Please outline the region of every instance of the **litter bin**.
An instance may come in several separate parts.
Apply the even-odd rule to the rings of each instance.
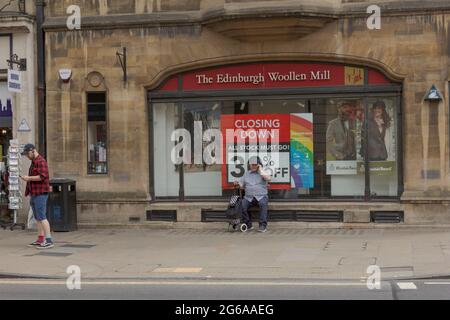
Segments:
[[[77,218],[76,195],[76,181],[68,179],[50,179],[50,185],[51,191],[49,195],[47,210],[47,217],[51,226],[52,231],[59,232],[68,232],[77,230]]]

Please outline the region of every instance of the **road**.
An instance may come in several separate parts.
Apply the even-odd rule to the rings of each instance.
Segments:
[[[382,282],[379,290],[369,290],[364,282],[346,281],[238,281],[229,282],[208,280],[192,281],[175,280],[121,281],[98,280],[90,281],[81,281],[81,290],[68,290],[64,280],[16,280],[0,279],[0,300],[22,299],[27,300],[51,300],[55,299],[72,300],[84,299],[91,300],[105,299],[134,300],[257,300],[265,299],[270,300],[323,300],[327,299],[336,300],[340,299],[349,300],[404,300],[419,299],[450,300],[450,280],[443,279]]]

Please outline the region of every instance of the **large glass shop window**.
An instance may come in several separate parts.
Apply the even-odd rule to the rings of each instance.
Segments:
[[[371,196],[376,197],[397,196],[398,189],[397,138],[397,98],[367,98],[367,117],[365,113],[364,99],[355,97],[338,98],[253,100],[241,99],[218,101],[153,104],[154,128],[154,169],[155,175],[154,184],[157,197],[177,197],[179,193],[180,171],[183,176],[185,197],[227,197],[233,193],[232,182],[239,179],[247,169],[247,161],[253,149],[261,151],[259,155],[264,168],[273,174],[270,192],[270,199],[330,199],[337,198],[364,199],[366,179],[365,156],[369,156]],[[256,148],[251,148],[254,141],[246,140],[244,147],[222,143],[222,155],[227,164],[211,164],[195,161],[194,154],[199,151],[203,152],[213,140],[201,140],[209,129],[222,133],[222,138],[226,140],[226,129],[237,130],[237,126],[247,132],[253,130],[268,131],[279,130],[278,145],[276,149],[271,140],[265,146],[258,142]],[[183,170],[172,163],[170,156],[175,144],[171,139],[172,131],[182,127],[190,137],[190,164],[183,164]],[[200,145],[193,142],[201,141]]]

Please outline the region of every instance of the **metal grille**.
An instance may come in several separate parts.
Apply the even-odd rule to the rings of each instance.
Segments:
[[[372,211],[371,214],[371,222],[376,223],[399,223],[404,222],[404,212],[402,211]]]
[[[177,221],[177,211],[175,210],[151,210],[147,211],[147,221],[165,221],[170,222]]]
[[[269,212],[269,220],[272,221],[296,221],[296,213],[295,211],[291,211],[287,210],[285,211],[275,211]]]
[[[281,221],[315,222],[343,222],[343,211],[304,211],[282,210],[275,210],[273,211],[269,211],[269,220],[274,222]],[[228,221],[225,211],[221,211],[204,210],[202,213],[202,222],[223,222]],[[254,214],[254,210],[251,210],[253,214],[252,215],[253,218],[257,218],[257,214]]]
[[[202,222],[226,222],[230,219],[227,219],[225,211],[218,211],[206,210],[202,210],[201,216],[202,218]]]
[[[343,212],[341,211],[298,211],[296,214],[296,221],[305,222],[343,222]]]

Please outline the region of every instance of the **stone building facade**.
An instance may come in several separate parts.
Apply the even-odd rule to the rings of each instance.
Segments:
[[[279,113],[295,99],[300,111],[314,114],[314,147],[318,150],[314,162],[316,189],[274,194],[271,209],[275,218],[279,212],[305,217],[305,221],[314,220],[314,215],[328,221],[323,214],[331,211],[330,220],[346,224],[371,222],[371,213],[404,213],[404,224],[450,224],[449,128],[450,6],[449,1],[378,1],[381,12],[381,29],[369,30],[367,8],[373,1],[316,0],[312,1],[192,0],[63,0],[47,2],[44,28],[46,36],[47,136],[48,159],[53,176],[77,179],[79,222],[83,225],[159,224],[156,220],[173,220],[175,212],[177,223],[186,224],[212,219],[226,208],[228,193],[221,191],[220,181],[210,186],[207,179],[220,179],[220,170],[213,174],[205,169],[196,175],[194,169],[157,163],[167,151],[160,141],[170,142],[168,129],[206,108],[208,116],[220,105],[220,110],[246,110],[250,113]],[[327,127],[342,101],[350,101],[366,113],[361,125],[370,130],[369,117],[376,102],[381,99],[389,111],[392,146],[391,177],[378,176],[375,171],[347,178],[331,174],[325,145]],[[187,80],[209,71],[214,77],[220,72],[235,74],[268,69],[269,65],[284,70],[322,70],[327,64],[338,75],[349,77],[361,71],[361,82],[305,86],[260,88],[246,87],[219,87],[209,90]],[[67,7],[77,4],[81,10],[81,30],[67,30]],[[426,101],[426,94],[434,84],[444,98],[439,101]],[[71,69],[72,75],[70,82],[61,81],[60,69]],[[360,163],[372,166],[359,151]],[[126,64],[121,58],[126,47]]]

